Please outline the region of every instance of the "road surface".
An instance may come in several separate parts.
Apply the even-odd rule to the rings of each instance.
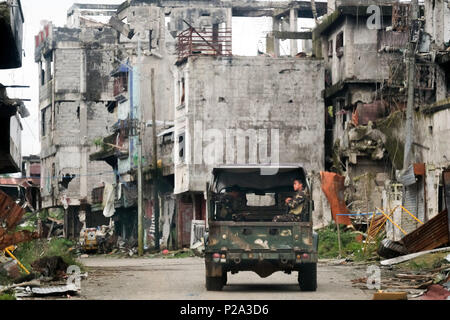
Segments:
[[[81,283],[81,294],[76,299],[101,300],[105,299],[120,300],[212,300],[247,300],[251,299],[278,300],[286,299],[295,300],[320,300],[324,299],[343,300],[364,300],[372,298],[373,291],[360,289],[352,287],[351,279],[365,277],[366,266],[334,265],[322,262],[318,264],[318,290],[314,292],[301,292],[298,287],[296,271],[289,275],[278,272],[264,279],[252,272],[242,272],[238,274],[228,276],[228,284],[221,292],[206,291],[205,284],[204,260],[196,257],[179,259],[143,258],[135,258],[123,259],[98,256],[94,256],[80,260],[88,268],[88,278]]]

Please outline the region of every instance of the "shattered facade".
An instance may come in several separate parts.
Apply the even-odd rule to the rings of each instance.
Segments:
[[[419,17],[423,16],[416,57],[415,104],[414,118],[413,157],[414,167],[403,168],[404,141],[406,136],[405,126],[406,92],[406,70],[405,53],[409,42],[410,26],[407,22],[410,4],[391,2],[375,1],[381,10],[381,24],[376,28],[368,28],[368,20],[372,13],[366,13],[369,3],[346,1],[336,1],[336,10],[326,16],[313,32],[316,54],[323,57],[327,65],[327,86],[324,92],[327,109],[326,159],[328,168],[346,176],[346,201],[352,213],[370,213],[380,208],[388,214],[392,212],[395,221],[408,233],[420,226],[400,205],[422,221],[428,221],[446,208],[443,200],[442,173],[449,168],[446,152],[449,137],[447,121],[448,89],[448,33],[444,30],[448,25],[448,6],[441,1],[425,1],[419,8]],[[403,234],[388,222],[388,236],[397,241]]]
[[[116,46],[116,36],[112,28],[85,26],[78,28],[57,27],[49,22],[36,37],[35,60],[39,66],[40,82],[39,89],[41,156],[41,181],[43,208],[62,207],[66,209],[66,236],[74,236],[78,234],[78,212],[81,205],[82,211],[89,212],[89,206],[92,202],[91,192],[94,186],[102,182],[114,182],[114,177],[105,163],[89,161],[89,154],[95,150],[95,139],[106,134],[116,118],[115,114],[108,112],[107,106],[109,102],[114,101],[113,92],[113,81],[110,75],[113,69]]]
[[[190,135],[193,127],[186,128],[184,120],[189,103],[199,104],[198,95],[206,94],[199,91],[192,93],[189,88],[192,84],[189,74],[195,70],[184,70],[183,60],[188,59],[187,66],[198,60],[200,70],[207,70],[206,76],[212,67],[225,78],[217,81],[217,86],[223,86],[224,93],[212,92],[205,109],[230,104],[235,115],[220,122],[210,122],[225,130],[224,124],[234,122],[232,128],[239,130],[267,129],[264,123],[272,117],[269,111],[258,117],[256,113],[262,103],[274,90],[281,95],[282,90],[273,80],[269,80],[270,74],[276,74],[280,81],[287,80],[286,86],[292,97],[285,96],[280,110],[286,107],[285,117],[292,119],[291,113],[302,98],[307,96],[311,103],[317,107],[301,113],[299,120],[304,120],[302,127],[306,135],[315,137],[318,147],[313,160],[304,156],[301,160],[317,174],[322,167],[324,150],[320,141],[322,126],[320,118],[323,114],[320,96],[302,91],[296,94],[293,89],[307,83],[298,81],[302,72],[317,74],[313,81],[319,85],[323,82],[321,78],[322,64],[317,61],[292,58],[285,60],[261,58],[254,64],[250,58],[233,57],[228,60],[216,60],[203,57],[193,61],[188,57],[209,55],[220,56],[231,56],[232,16],[259,17],[266,16],[273,17],[278,32],[269,38],[272,48],[277,48],[281,39],[291,38],[296,39],[311,39],[311,34],[297,33],[297,18],[313,18],[310,3],[306,1],[298,1],[293,7],[286,2],[214,1],[157,1],[132,1],[122,4],[117,11],[117,16],[110,18],[109,25],[116,30],[119,37],[119,44],[113,76],[115,83],[114,95],[116,102],[109,107],[117,111],[118,121],[104,140],[108,147],[91,155],[91,159],[105,161],[111,165],[117,174],[115,208],[121,219],[132,210],[136,213],[137,197],[137,175],[138,118],[143,120],[143,149],[145,228],[147,245],[153,242],[154,222],[152,199],[152,102],[154,98],[157,120],[158,166],[162,173],[160,193],[162,245],[181,247],[190,245],[191,222],[205,220],[206,209],[203,192],[210,167],[200,163],[195,172],[175,164],[180,154],[180,135]],[[303,139],[295,133],[295,123],[291,128],[282,134],[284,159],[298,160],[295,155],[302,150],[307,153],[308,146],[298,141],[298,148],[289,149],[287,139]],[[239,83],[258,80],[251,92],[249,101],[233,96],[233,90],[240,90]],[[259,73],[267,73],[266,80],[274,84],[276,89],[264,83],[254,74],[253,78],[239,78],[243,69],[255,68]],[[198,111],[197,121],[207,120],[200,113],[204,104],[190,107]],[[317,4],[317,11],[322,16],[326,11],[326,4]],[[244,110],[239,111],[239,103],[250,103],[246,114]],[[153,69],[155,97],[151,93],[151,77]],[[184,177],[187,173],[192,183],[187,184]],[[186,101],[186,109],[181,108],[182,101]],[[184,42],[189,51],[181,50]],[[291,55],[297,55],[294,45]],[[227,79],[232,73],[236,79]],[[98,187],[99,196],[104,188]],[[281,23],[288,18],[289,24]],[[318,123],[308,124],[312,119]],[[239,121],[240,116],[248,120]],[[284,122],[281,117],[277,123]]]

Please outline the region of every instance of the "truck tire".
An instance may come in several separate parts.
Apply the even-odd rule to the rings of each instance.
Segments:
[[[317,264],[315,263],[308,263],[300,265],[300,269],[298,275],[298,280],[301,292],[302,291],[316,291],[317,287]]]
[[[206,287],[207,291],[221,291],[223,287],[223,277],[210,277],[206,276]]]
[[[223,272],[222,280],[222,284],[224,287],[227,283],[228,278],[227,277],[227,272]]]

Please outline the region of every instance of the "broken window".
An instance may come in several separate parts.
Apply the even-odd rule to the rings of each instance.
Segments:
[[[115,97],[116,97],[123,93],[128,91],[128,73],[126,72],[120,72],[114,78],[114,89],[113,93]]]
[[[46,135],[46,120],[47,122],[46,116],[46,112],[48,108],[48,107],[41,109],[41,133],[42,137],[45,137]]]
[[[344,35],[343,31],[342,31],[338,33],[336,37],[336,53],[339,58],[343,56],[344,52]]]
[[[333,55],[333,40],[329,40],[328,43],[328,57],[332,57]]]
[[[185,80],[186,79],[182,78],[181,83],[181,88],[180,88],[181,90],[180,95],[181,93],[180,105],[184,105],[185,103]]]
[[[41,72],[40,73],[41,86],[44,86],[45,84],[45,70],[44,70],[42,62],[41,61],[39,65],[40,65]]]
[[[179,149],[179,154],[178,152],[180,162],[183,163],[184,163],[185,159],[185,133],[183,133],[179,135],[178,139]]]

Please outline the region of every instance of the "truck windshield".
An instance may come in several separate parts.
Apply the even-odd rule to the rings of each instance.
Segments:
[[[264,207],[275,206],[276,202],[275,193],[272,193],[264,195],[259,195],[252,193],[248,193],[250,194],[246,194],[247,204],[249,206],[260,207]]]
[[[286,214],[290,211],[286,203],[286,199],[295,197],[296,192],[294,191],[293,182],[297,180],[303,184],[305,190],[307,190],[304,171],[300,168],[291,168],[280,170],[274,175],[261,175],[259,169],[238,168],[240,169],[218,169],[214,171],[214,181],[210,206],[211,210],[210,219],[220,221],[257,221],[266,222],[271,221],[277,216]]]

